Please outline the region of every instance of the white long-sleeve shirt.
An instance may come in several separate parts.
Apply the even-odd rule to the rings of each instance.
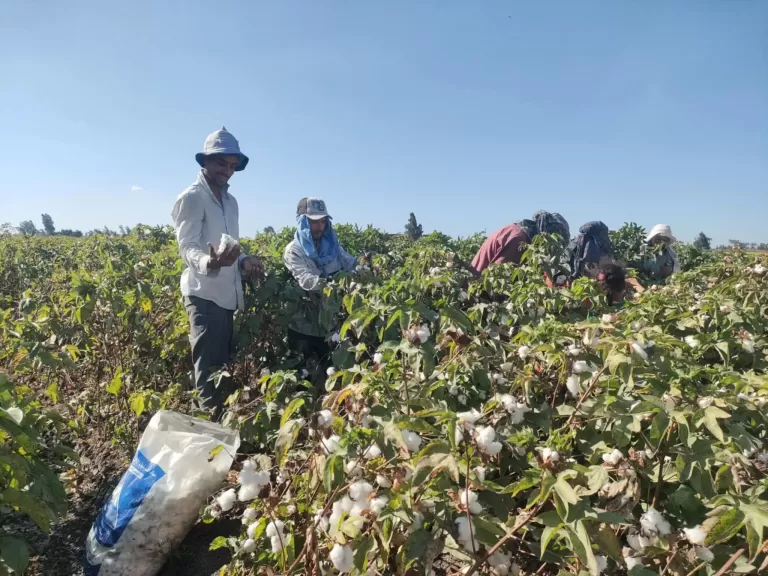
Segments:
[[[180,256],[185,265],[180,282],[182,296],[194,296],[211,301],[228,310],[242,309],[244,305],[243,290],[239,262],[233,265],[209,271],[207,267],[210,257],[209,242],[218,251],[221,235],[225,233],[239,241],[239,211],[237,201],[225,188],[221,194],[222,199],[221,203],[217,200],[201,171],[196,181],[178,197],[171,213],[176,230]]]

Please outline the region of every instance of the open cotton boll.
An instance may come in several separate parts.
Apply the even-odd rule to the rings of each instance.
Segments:
[[[495,431],[493,427],[489,426],[480,426],[475,431],[475,436],[478,446],[481,450],[489,455],[496,455],[502,450],[502,443],[495,441]]]
[[[709,548],[705,547],[695,547],[695,553],[698,559],[704,562],[709,563],[713,561],[715,557],[713,552]]]
[[[340,343],[341,339],[340,338],[340,334],[339,332],[335,332],[331,337],[331,342],[335,344],[336,344]]]
[[[234,505],[237,500],[237,495],[234,489],[230,488],[218,496],[217,503],[222,511],[228,511],[232,509]]]
[[[517,352],[520,359],[524,360],[530,355],[531,349],[529,346],[521,346],[520,347]]]
[[[614,321],[614,315],[612,314],[603,314],[601,318],[602,322],[610,324]]]
[[[282,535],[277,535],[270,538],[271,547],[274,554],[278,554],[282,552],[285,546],[286,542],[286,538]]]
[[[648,361],[648,354],[645,350],[642,344],[634,340],[630,345],[633,352],[634,353],[645,361]]]
[[[566,387],[570,395],[575,398],[579,397],[580,391],[580,379],[578,375],[574,374],[567,379],[566,383]]]
[[[426,342],[429,338],[431,334],[428,326],[424,325],[416,330],[416,334],[420,343]]]
[[[220,254],[225,251],[229,247],[234,246],[238,246],[239,242],[235,238],[228,234],[222,234],[220,240],[218,252]]]
[[[585,332],[582,341],[583,345],[586,347],[596,348],[599,344],[600,341],[596,333],[591,338],[588,332]]]
[[[327,438],[322,438],[321,442],[328,453],[332,453],[336,452],[339,448],[340,437],[334,434]]]
[[[687,528],[683,530],[685,537],[691,544],[700,546],[704,544],[707,536],[707,533],[703,530],[701,525],[698,525],[693,528]]]
[[[369,508],[374,515],[378,516],[383,510],[387,504],[389,500],[387,496],[380,496],[373,499],[369,504]]]
[[[653,544],[653,539],[643,536],[640,534],[629,534],[627,537],[627,542],[633,550],[641,554],[645,551],[644,550]]]
[[[505,377],[502,374],[498,373],[493,373],[491,377],[492,382],[493,382],[500,385],[505,384],[507,381]]]
[[[545,448],[540,449],[542,459],[544,463],[555,463],[559,461],[560,457],[559,452],[555,451],[548,447],[543,447]]]
[[[238,491],[237,498],[242,502],[247,502],[252,500],[258,497],[262,490],[264,486],[258,484],[253,483],[249,484],[245,484],[240,487]]]
[[[275,536],[284,534],[284,530],[285,526],[281,520],[277,519],[272,521],[267,525],[266,530],[266,535],[271,538]]]
[[[586,361],[580,360],[573,363],[573,373],[578,374],[587,373],[592,371],[590,365]]]
[[[607,561],[607,556],[597,555],[596,554],[595,559],[598,574],[601,573],[607,569],[608,562]]]
[[[323,532],[327,532],[330,526],[330,522],[328,518],[322,515],[322,510],[315,515],[314,520],[315,526]]]
[[[253,539],[255,535],[255,532],[258,527],[258,523],[253,523],[248,526],[248,527],[246,531],[248,538],[249,538]]]
[[[363,480],[358,480],[350,485],[349,490],[349,496],[354,502],[365,501],[374,490],[371,484]]]
[[[668,535],[672,532],[672,528],[669,522],[654,508],[650,508],[640,517],[640,524],[646,534]]]
[[[751,354],[754,354],[755,350],[755,344],[754,340],[748,339],[744,339],[746,340],[742,340],[742,346],[745,351]]]
[[[689,335],[684,338],[685,343],[691,348],[695,348],[699,346],[699,342],[697,338],[693,335]]]
[[[335,544],[330,553],[329,558],[335,569],[342,573],[347,573],[352,571],[354,560],[353,550],[349,546],[337,544]]]
[[[514,365],[513,363],[509,362],[504,362],[506,363],[502,363],[500,367],[502,371],[508,372],[509,371],[513,369]]]
[[[244,509],[244,511],[242,517],[246,520],[250,520],[250,521],[254,520],[258,517],[258,513],[256,509],[251,507]]]
[[[335,368],[332,367],[328,367],[326,371],[327,376],[330,377],[334,375],[335,375],[336,371]]]
[[[387,477],[380,474],[379,473],[376,477],[376,483],[382,488],[390,488],[392,485],[392,481],[388,478]]]
[[[326,427],[333,423],[333,418],[334,420],[333,414],[330,410],[324,409],[318,413],[317,422],[318,422],[318,426],[322,427]]]
[[[486,473],[486,468],[482,466],[474,467],[474,471],[475,475],[480,482],[484,482],[485,481]]]
[[[489,565],[493,568],[504,567],[508,568],[511,560],[510,556],[500,551],[498,551],[493,554],[489,556],[487,561]]]
[[[622,461],[624,457],[621,451],[614,449],[613,451],[607,454],[603,454],[602,458],[605,463],[611,466],[616,466]]]
[[[475,532],[474,527],[466,516],[462,516],[457,518],[455,522],[457,526],[458,535],[457,538],[457,542],[463,546],[469,553],[473,551],[472,539]],[[478,546],[477,542],[474,546]]]
[[[704,409],[712,405],[714,401],[714,397],[708,396],[710,397],[703,397],[698,399],[697,402],[698,406],[702,409]]]
[[[462,412],[457,414],[458,423],[466,429],[468,430],[472,430],[476,421],[483,415],[475,409],[466,412]]]
[[[759,263],[757,264],[756,264],[752,270],[753,273],[761,275],[765,273],[767,269],[766,267]]]
[[[478,494],[470,490],[461,489],[460,494],[460,502],[464,507],[469,509],[472,514],[480,514],[483,510],[482,505],[478,501]]]
[[[359,466],[356,460],[350,460],[345,466],[345,470],[346,474],[350,476],[361,477],[363,476],[364,472],[363,468]]]
[[[245,540],[242,546],[242,550],[246,553],[252,553],[256,551],[257,547],[255,540],[251,538],[247,538],[249,539]]]
[[[382,364],[383,360],[383,354],[379,352],[378,352],[374,354],[373,360],[376,365]]]
[[[374,443],[369,446],[363,453],[363,457],[368,460],[375,459],[381,456],[381,450],[378,445]]]
[[[581,348],[574,344],[572,344],[566,349],[566,353],[571,356],[574,357],[578,356],[581,352]]]
[[[401,435],[407,447],[410,452],[416,452],[419,450],[422,443],[422,438],[418,434],[407,429],[401,430]]]

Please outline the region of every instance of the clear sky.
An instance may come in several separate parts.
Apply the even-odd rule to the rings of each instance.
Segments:
[[[169,223],[173,200],[196,176],[194,157],[208,133],[224,125],[237,137],[252,163],[230,181],[240,204],[241,235],[293,223],[297,199],[309,195],[324,197],[337,222],[369,223],[400,232],[412,210],[427,229],[463,236],[517,221],[540,208],[563,213],[574,229],[587,220],[601,219],[613,228],[630,219],[648,227],[664,221],[685,241],[702,229],[719,243],[729,240],[768,242],[768,4],[765,0],[527,1],[410,0],[202,1],[4,0],[0,22],[0,221],[40,220],[40,212],[50,212],[59,229]]]

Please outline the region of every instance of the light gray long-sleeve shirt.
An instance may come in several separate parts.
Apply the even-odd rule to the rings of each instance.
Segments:
[[[210,243],[218,250],[222,234],[227,234],[239,241],[239,211],[237,201],[228,191],[228,187],[221,192],[221,204],[216,198],[201,171],[196,181],[178,197],[171,213],[176,230],[180,256],[185,265],[180,282],[182,296],[194,296],[211,301],[221,307],[229,310],[242,309],[244,305],[243,289],[239,262],[233,265],[209,271],[207,267],[210,260],[210,250],[206,244]],[[244,258],[242,253],[240,261]]]

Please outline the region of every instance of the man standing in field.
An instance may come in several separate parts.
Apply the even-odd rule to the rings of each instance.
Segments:
[[[320,312],[322,301],[322,290],[329,278],[338,272],[355,270],[358,259],[349,254],[340,246],[324,201],[319,198],[303,198],[299,203],[297,209],[297,227],[294,239],[285,248],[283,259],[286,266],[305,293],[301,302],[289,325],[288,336],[290,348],[307,359],[314,358],[322,365],[326,362],[331,349],[326,341],[330,331],[320,323]]]
[[[230,192],[228,182],[234,172],[242,171],[248,163],[248,157],[241,153],[238,141],[223,127],[206,138],[203,151],[196,155],[196,161],[202,168],[195,182],[179,196],[172,210],[172,215],[176,230],[180,256],[184,263],[180,284],[183,301],[190,320],[190,339],[196,384],[202,408],[212,411],[214,419],[218,418],[226,398],[227,386],[216,387],[211,374],[229,361],[232,347],[234,309],[244,308],[243,276],[254,277],[262,270],[259,258],[242,254],[239,244],[238,203]],[[227,235],[235,241],[222,242],[222,235]]]

